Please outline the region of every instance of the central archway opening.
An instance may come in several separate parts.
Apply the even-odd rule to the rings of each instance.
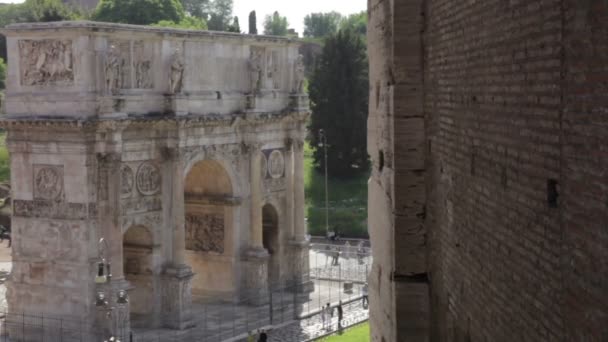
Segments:
[[[151,318],[154,311],[154,293],[155,287],[153,269],[153,237],[151,232],[145,226],[133,226],[126,231],[123,237],[123,268],[125,279],[130,283],[130,288],[128,291],[132,326],[137,327],[147,326],[146,322]]]
[[[278,218],[278,214],[275,208],[269,204],[265,204],[262,210],[263,228],[263,246],[268,252],[270,256],[268,260],[268,282],[271,288],[281,287],[280,280],[279,239]]]
[[[233,227],[233,193],[230,178],[223,166],[218,161],[208,160],[196,162],[186,176],[184,193],[185,207],[186,259],[195,274],[192,284],[192,293],[199,296],[227,299],[233,294],[235,289]]]

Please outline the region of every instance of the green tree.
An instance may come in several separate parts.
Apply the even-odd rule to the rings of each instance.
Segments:
[[[227,31],[231,25],[233,8],[233,0],[214,0],[210,5],[209,17],[208,22],[208,26],[210,30],[221,31]]]
[[[332,162],[328,165],[329,176],[346,178],[355,176],[360,172],[368,169],[368,158],[366,150],[366,125],[368,106],[368,73],[366,55],[366,48],[360,36],[349,30],[340,30],[337,34],[327,37],[322,53],[317,62],[313,71],[309,86],[312,109],[311,123],[309,128],[312,133],[312,145],[317,147],[320,141],[318,133],[320,129],[324,130],[327,140],[328,159]],[[316,165],[321,171],[324,167],[323,148],[318,148],[313,155]]]
[[[258,33],[257,28],[257,22],[256,11],[254,10],[255,11],[251,11],[249,15],[249,29],[248,33],[251,34],[255,35]]]
[[[5,65],[4,59],[0,58],[0,89],[5,89],[6,70],[6,63]]]
[[[23,3],[19,4],[7,4],[0,7],[0,28],[13,23],[28,22],[44,22],[80,19],[81,14],[71,7],[65,4],[60,0],[27,0]],[[6,40],[4,36],[0,36],[0,58],[7,59]]]
[[[210,0],[181,0],[182,5],[186,13],[190,14],[192,16],[202,19],[207,20],[210,9]]]
[[[342,15],[334,11],[335,12],[321,13],[312,13],[308,15],[304,18],[304,37],[321,38],[330,35],[334,34],[338,31],[340,23],[342,19]]]
[[[351,30],[357,34],[361,35],[365,39],[367,31],[367,11],[362,11],[362,12],[350,15],[342,20],[340,24],[340,29],[344,30],[347,29]]]
[[[179,28],[183,29],[200,30],[207,30],[207,24],[204,20],[197,17],[191,16],[185,16],[180,22],[176,23],[172,21],[166,20],[159,21],[158,23],[151,25],[153,26],[162,27]]]
[[[272,16],[268,15],[266,16],[264,24],[264,35],[286,36],[288,32],[288,22],[286,17],[282,16],[276,10]]]
[[[240,33],[241,32],[239,22],[238,16],[234,16],[232,24],[228,27],[227,31],[230,32]]]
[[[181,22],[185,15],[182,5],[179,0],[101,0],[94,12],[92,16],[93,20],[100,21],[145,25],[157,23],[164,20],[171,21],[175,23]]]

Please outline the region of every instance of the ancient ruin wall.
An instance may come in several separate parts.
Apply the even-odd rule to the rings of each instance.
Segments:
[[[441,0],[413,1],[371,1],[370,6],[370,124],[369,150],[376,168],[382,159],[377,150],[384,149],[384,163],[390,167],[391,176],[375,170],[370,183],[370,199],[376,196],[384,201],[370,201],[371,234],[374,246],[391,246],[376,252],[372,282],[372,335],[375,341],[425,338],[411,327],[407,317],[416,318],[416,301],[431,297],[430,340],[606,340],[608,331],[605,325],[608,315],[608,238],[605,226],[608,221],[605,172],[607,164],[605,73],[607,49],[605,39],[607,6],[602,1],[496,1],[468,2]],[[431,296],[418,295],[402,285],[424,281],[424,277],[410,278],[399,275],[419,274],[417,253],[425,245]],[[399,68],[415,68],[416,63],[423,72],[421,93],[415,81],[400,89]],[[426,235],[421,245],[410,232],[416,227],[402,208],[415,211],[420,204]],[[401,117],[414,113],[423,98],[424,122],[418,130],[402,124]],[[416,150],[425,161],[424,167],[408,174]],[[373,46],[378,38],[391,48],[388,53]],[[420,194],[417,181],[421,175],[426,181],[426,191]],[[420,22],[419,31],[397,31]],[[417,70],[410,69],[404,75],[414,79]],[[384,94],[381,86],[395,82]],[[420,138],[425,139],[424,149],[420,150]],[[412,153],[399,155],[399,148]]]

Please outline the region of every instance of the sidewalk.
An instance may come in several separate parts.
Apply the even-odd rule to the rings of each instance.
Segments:
[[[323,329],[321,317],[318,313],[307,318],[270,331],[268,333],[269,341],[274,342],[290,342],[309,341],[327,334],[338,329],[338,320],[336,308],[334,309],[334,314],[332,318],[328,329]],[[369,313],[367,308],[363,308],[361,300],[358,299],[354,301],[343,305],[343,310],[344,314],[343,321],[349,326],[368,319]]]

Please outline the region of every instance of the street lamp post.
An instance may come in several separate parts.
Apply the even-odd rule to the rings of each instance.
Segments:
[[[319,129],[319,142],[320,140],[319,146],[323,145],[324,151],[324,165],[325,173],[324,171],[325,177],[325,216],[326,236],[330,235],[329,234],[329,221],[328,216],[329,218],[328,209],[328,174],[327,151],[327,139],[323,129]]]
[[[112,297],[108,298],[106,292],[109,292],[111,297],[111,281],[112,277],[111,270],[111,263],[106,258],[106,251],[108,247],[106,240],[102,238],[98,242],[100,260],[97,264],[97,273],[95,277],[95,284],[99,286],[95,299],[95,306],[101,309],[105,309],[106,313],[105,312],[106,317],[109,321],[109,338],[104,340],[104,342],[121,342],[116,335],[119,333],[116,320],[115,313],[123,309],[128,305],[128,296],[125,290],[119,290],[116,294],[116,301],[117,307],[112,304]],[[120,313],[118,313],[118,318],[120,318]],[[111,302],[107,302],[109,298]],[[105,286],[107,289],[103,290]]]

